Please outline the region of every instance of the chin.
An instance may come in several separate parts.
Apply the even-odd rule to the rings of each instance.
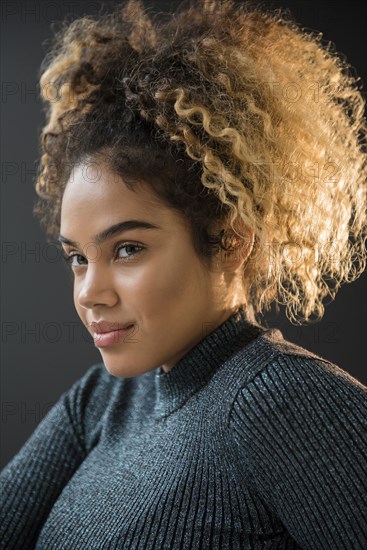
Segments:
[[[113,363],[115,362],[104,361],[104,365],[106,369],[112,376],[120,378],[127,377],[136,376],[136,369],[134,369],[122,366],[121,363],[117,365]]]
[[[103,358],[103,362],[106,369],[112,376],[120,378],[131,377],[138,376],[155,368],[151,365],[144,366],[142,365],[137,365],[132,362],[134,361],[128,362],[124,365],[122,361],[116,358],[113,360],[107,358]]]

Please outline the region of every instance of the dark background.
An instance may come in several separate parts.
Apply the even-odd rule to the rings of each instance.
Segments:
[[[38,87],[39,66],[48,49],[49,40],[52,35],[51,23],[66,18],[70,21],[77,17],[105,12],[114,3],[95,0],[73,2],[65,0],[36,1],[4,0],[1,7],[2,134],[1,147],[1,232],[2,236],[1,321],[2,337],[1,360],[1,468],[14,456],[63,391],[67,390],[93,363],[101,362],[100,354],[75,312],[72,297],[72,286],[55,248],[49,244],[32,215],[32,207],[36,196],[33,187],[38,151],[38,134],[44,122]],[[277,318],[272,313],[266,316],[269,326],[278,326],[286,338],[331,360],[367,386],[366,355],[366,272],[356,282],[342,287],[335,300],[327,306],[323,320],[317,324],[300,327],[292,326],[283,313]],[[332,1],[287,0],[262,3],[274,7],[289,8],[298,23],[307,30],[321,31],[325,42],[332,41],[361,77],[366,91],[366,56],[367,48],[362,3],[358,1],[343,3]],[[173,10],[180,2],[145,1],[146,5],[166,11]]]

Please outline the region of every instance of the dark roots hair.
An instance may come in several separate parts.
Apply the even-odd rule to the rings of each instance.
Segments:
[[[148,184],[159,199],[189,220],[195,249],[207,266],[221,250],[233,250],[231,239],[226,243],[227,229],[241,236],[236,222],[240,221],[254,233],[253,249],[243,268],[243,301],[257,316],[273,303],[286,305],[286,316],[293,322],[308,321],[313,313],[320,319],[324,313],[323,298],[329,294],[333,299],[341,284],[356,279],[366,267],[366,126],[363,97],[346,61],[335,52],[331,44],[322,45],[321,34],[306,33],[282,10],[269,11],[245,1],[241,6],[229,0],[205,0],[183,3],[174,15],[150,14],[140,1],[132,0],[118,4],[112,13],[65,22],[55,36],[54,45],[41,66],[41,93],[46,105],[47,124],[40,135],[41,157],[36,182],[37,201],[33,210],[46,232],[54,238],[59,232],[62,195],[73,168],[84,161],[103,162],[124,179],[130,190],[140,182]]]

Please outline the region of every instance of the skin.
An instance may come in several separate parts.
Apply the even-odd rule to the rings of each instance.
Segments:
[[[186,220],[180,213],[162,204],[145,183],[141,183],[135,192],[128,189],[121,178],[104,165],[99,165],[98,172],[85,163],[75,167],[65,189],[62,201],[60,235],[78,243],[78,247],[62,244],[66,255],[76,254],[70,266],[74,274],[73,298],[78,315],[92,336],[94,334],[90,322],[102,319],[114,323],[134,322],[134,330],[112,345],[99,348],[105,367],[115,377],[129,377],[138,375],[159,367],[168,373],[188,351],[229,317],[241,303],[239,277],[241,267],[250,250],[244,248],[244,253],[234,258],[227,254],[217,260],[208,271],[193,248],[190,229]],[[133,229],[113,236],[99,245],[93,245],[95,235],[114,224],[131,219],[143,220],[161,226],[159,230]],[[114,252],[115,246],[127,245]]]

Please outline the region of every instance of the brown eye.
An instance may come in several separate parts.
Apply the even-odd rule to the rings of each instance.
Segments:
[[[86,259],[81,255],[76,253],[68,255],[63,252],[62,255],[62,256],[66,263],[72,267],[80,267],[80,265],[78,262],[77,264],[73,263],[74,256],[75,257]]]
[[[121,243],[116,246],[115,251],[115,255],[119,260],[126,261],[130,261],[134,259],[143,249],[144,251],[144,247],[135,243],[126,243],[126,242],[122,244]],[[123,249],[125,249],[128,251],[132,249],[136,251],[132,253],[130,253],[129,252],[127,256],[121,256],[118,252]]]

